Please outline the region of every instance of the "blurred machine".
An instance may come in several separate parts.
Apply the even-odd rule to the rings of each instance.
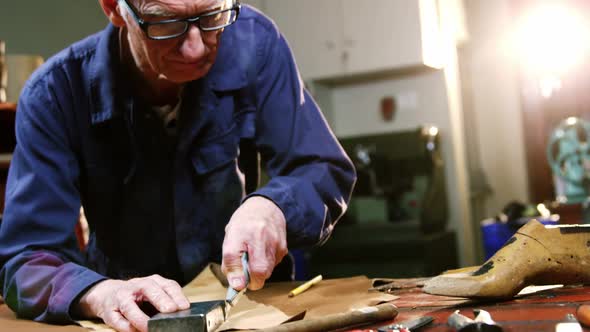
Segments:
[[[433,275],[457,266],[455,233],[446,229],[448,218],[448,207],[443,163],[440,150],[440,134],[438,128],[431,126],[423,126],[415,129],[339,139],[342,145],[357,167],[358,179],[347,213],[335,229],[331,239],[322,247],[311,254],[310,267],[312,274],[321,273],[327,277],[342,277],[363,274],[372,277],[407,277]]]
[[[442,158],[440,152],[438,127],[428,126],[406,131],[341,139],[342,145],[354,162],[358,175],[358,179],[348,213],[344,221],[362,224],[385,221],[390,223],[415,222],[423,233],[427,234],[443,230],[447,222],[447,201]]]
[[[550,167],[553,173],[553,177],[555,186],[556,200],[562,204],[582,204],[583,215],[582,218],[585,223],[590,223],[590,214],[588,210],[590,193],[590,122],[576,117],[569,117],[561,122],[552,132],[549,141],[547,149],[547,156]]]

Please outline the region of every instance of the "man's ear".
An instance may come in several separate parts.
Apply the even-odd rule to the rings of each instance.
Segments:
[[[118,0],[99,0],[101,6],[103,10],[107,17],[113,25],[117,27],[121,27],[125,26],[125,22],[122,16],[121,10],[118,4]]]

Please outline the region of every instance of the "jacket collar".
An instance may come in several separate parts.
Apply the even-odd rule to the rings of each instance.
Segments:
[[[98,124],[112,119],[115,114],[117,109],[115,106],[117,77],[116,73],[119,72],[118,49],[118,30],[110,23],[101,33],[96,49],[95,55],[90,65],[90,96],[92,103],[91,124]]]
[[[90,66],[90,94],[92,101],[91,123],[95,125],[108,121],[122,114],[122,110],[116,105],[131,105],[131,101],[119,100],[124,96],[128,95],[124,78],[122,65],[119,59],[118,29],[110,23],[101,33],[95,55]],[[201,96],[199,103],[200,107],[216,105],[216,95],[213,91],[219,92],[239,89],[247,85],[247,78],[245,65],[247,61],[239,50],[234,28],[236,23],[225,30],[220,40],[218,54],[215,62],[208,74],[200,80],[200,84],[187,84],[187,88],[192,89],[198,87],[200,91],[191,91],[194,96]]]

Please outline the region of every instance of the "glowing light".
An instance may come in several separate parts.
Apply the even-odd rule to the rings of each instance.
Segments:
[[[554,77],[547,76],[539,79],[539,86],[541,93],[542,97],[548,98],[552,96],[554,92],[560,89],[562,85],[561,79]]]
[[[580,62],[588,54],[590,37],[589,28],[582,18],[573,10],[557,3],[548,3],[531,11],[524,19],[517,33],[516,45],[523,63],[528,69],[547,77],[558,77]]]
[[[438,128],[436,127],[430,127],[429,130],[429,134],[432,136],[436,136],[438,133]]]
[[[568,117],[566,120],[566,124],[570,126],[572,126],[576,124],[577,124],[578,120],[576,117]]]

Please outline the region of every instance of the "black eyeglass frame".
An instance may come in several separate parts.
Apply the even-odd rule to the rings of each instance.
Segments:
[[[128,0],[121,0],[118,2],[123,2],[130,11],[131,15],[146,35],[149,38],[153,40],[164,40],[177,38],[185,34],[188,30],[190,26],[196,24],[201,31],[213,31],[222,29],[233,24],[238,19],[241,7],[240,1],[236,1],[232,7],[211,12],[206,13],[192,18],[176,19],[170,19],[154,22],[146,22],[140,17],[138,12],[132,5],[128,3]],[[205,28],[201,26],[200,21],[201,18],[206,17],[213,16],[226,11],[235,11],[235,19],[231,22],[221,26],[213,28]],[[174,35],[157,37],[159,36],[151,36],[148,32],[149,27],[152,26],[172,23],[176,23],[179,22],[186,22],[185,27],[183,31]]]

